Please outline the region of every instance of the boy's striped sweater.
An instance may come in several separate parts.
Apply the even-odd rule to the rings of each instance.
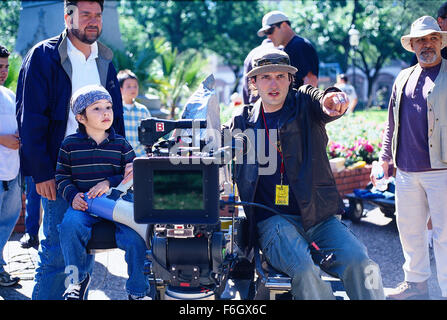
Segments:
[[[114,129],[110,128],[108,131],[109,136],[102,142],[99,145],[82,130],[80,130],[75,134],[66,137],[62,143],[59,153],[56,170],[56,185],[58,193],[71,205],[73,200],[77,193],[82,192],[86,192],[93,186],[102,181],[107,179],[110,183],[110,187],[115,187],[122,181],[126,164],[130,162],[135,158],[135,154],[132,148],[125,138],[115,133]]]

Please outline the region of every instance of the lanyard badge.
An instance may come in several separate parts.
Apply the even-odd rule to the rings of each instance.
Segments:
[[[275,192],[275,205],[289,206],[289,186],[283,184],[284,173],[285,171],[283,155],[281,146],[280,141],[276,144],[273,144],[270,140],[267,124],[265,118],[263,109],[261,109],[265,127],[268,139],[270,144],[274,145],[281,158],[280,175],[280,185],[276,185]]]

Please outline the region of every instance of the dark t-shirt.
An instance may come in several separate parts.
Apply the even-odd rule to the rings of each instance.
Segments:
[[[287,177],[287,172],[284,173],[283,180],[283,185],[289,186],[289,206],[275,204],[275,198],[276,186],[281,184],[281,176],[280,172],[281,162],[281,158],[280,154],[272,143],[269,141],[266,132],[265,141],[265,148],[267,155],[271,152],[276,153],[277,169],[273,175],[260,175],[259,178],[256,190],[255,198],[254,202],[270,207],[284,214],[299,215],[300,211],[295,197],[290,187]],[[265,119],[269,130],[278,128],[278,123],[281,115],[282,109],[272,113],[265,113]],[[275,215],[273,212],[259,208],[255,208],[255,219],[257,223]],[[264,125],[261,127],[265,129]],[[261,118],[262,123],[264,124],[262,119]]]
[[[319,69],[319,59],[316,51],[312,45],[309,40],[295,35],[289,42],[283,50],[290,56],[291,65],[299,69],[295,75],[295,79],[294,88],[297,88],[303,85],[303,79],[310,71],[318,77]]]
[[[431,170],[429,151],[427,104],[427,99],[428,93],[433,87],[441,67],[441,63],[433,67],[425,68],[417,66],[410,76],[404,88],[400,108],[398,143],[398,147],[396,153],[396,162],[398,168],[407,172],[414,172],[427,171]]]

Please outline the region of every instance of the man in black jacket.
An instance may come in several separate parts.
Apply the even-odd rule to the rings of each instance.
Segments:
[[[236,159],[235,177],[240,197],[243,201],[261,204],[276,211],[246,206],[245,210],[249,224],[249,249],[258,243],[270,265],[292,277],[292,293],[295,299],[334,299],[330,285],[321,280],[316,262],[331,252],[336,256],[325,265],[325,271],[342,279],[348,296],[352,299],[383,299],[384,295],[379,267],[368,257],[365,246],[335,217],[341,212],[341,202],[330,167],[326,152],[327,139],[325,124],[343,115],[349,105],[347,95],[334,87],[324,92],[309,85],[303,86],[296,90],[291,87],[296,68],[290,65],[289,56],[283,51],[273,48],[262,51],[252,59],[253,68],[248,74],[252,90],[256,90],[261,98],[252,106],[246,106],[233,119],[231,128],[234,135],[239,134],[249,140],[246,145],[251,146],[242,159]],[[268,153],[270,161],[262,161]],[[250,154],[256,150],[256,155]]]

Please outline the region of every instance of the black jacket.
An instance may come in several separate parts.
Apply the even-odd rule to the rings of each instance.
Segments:
[[[300,210],[304,229],[306,230],[333,215],[341,213],[342,209],[342,202],[336,186],[327,155],[326,150],[328,139],[325,128],[325,124],[338,118],[329,116],[323,113],[320,101],[326,92],[339,90],[335,88],[329,88],[324,92],[309,85],[301,87],[297,90],[290,90],[283,107],[284,111],[279,122],[279,138],[283,150],[285,169],[291,190],[295,196]],[[253,202],[258,180],[258,165],[257,156],[254,164],[247,164],[246,154],[243,164],[235,164],[235,177],[241,201]],[[244,131],[248,129],[262,129],[261,105],[259,100],[253,106],[249,105],[242,108],[240,113],[234,117],[231,126],[232,133],[236,128]],[[257,236],[256,228],[254,224],[254,210],[252,206],[243,207],[249,223],[249,249],[253,246]]]

